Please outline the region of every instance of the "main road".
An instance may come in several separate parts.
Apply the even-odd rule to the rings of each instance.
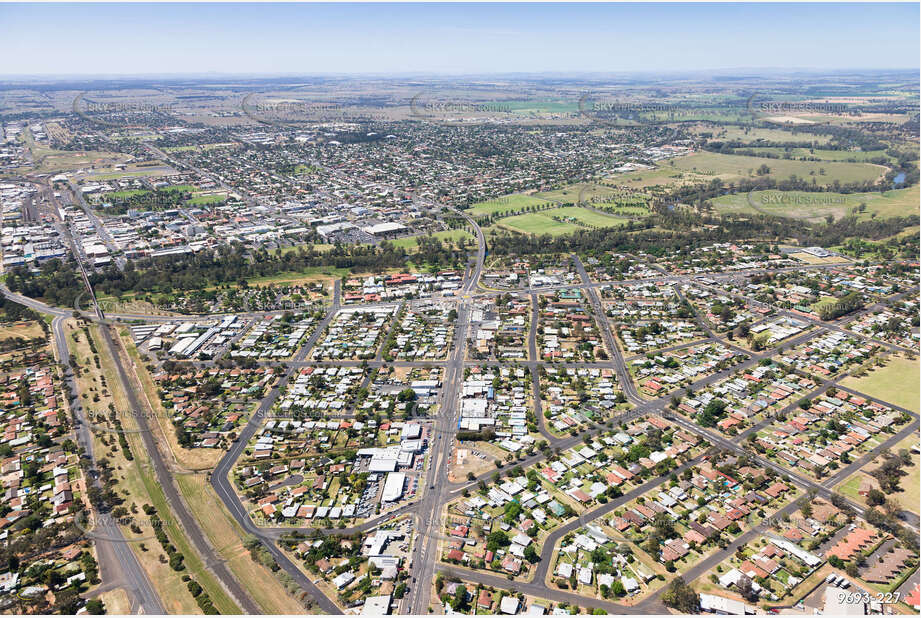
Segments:
[[[438,542],[441,530],[442,507],[452,492],[448,478],[447,469],[457,430],[459,391],[464,379],[464,364],[472,303],[473,292],[477,290],[484,265],[486,249],[485,237],[477,222],[466,213],[452,209],[466,220],[475,229],[478,245],[474,263],[461,289],[451,353],[445,369],[444,387],[433,434],[430,439],[431,449],[428,468],[422,497],[418,507],[416,538],[410,565],[413,576],[409,604],[410,614],[426,614],[428,610],[435,567],[438,560]]]

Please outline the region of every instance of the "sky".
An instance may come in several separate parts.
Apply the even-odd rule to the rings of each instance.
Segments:
[[[885,4],[687,4],[219,4],[0,4],[0,75],[42,75],[247,74],[462,74],[567,72],[572,73],[671,72],[749,68],[810,69],[918,68],[919,64],[919,3]]]

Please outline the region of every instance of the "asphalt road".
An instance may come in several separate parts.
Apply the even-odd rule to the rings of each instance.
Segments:
[[[622,391],[629,401],[637,405],[643,404],[646,400],[639,395],[627,368],[624,359],[619,350],[610,329],[610,325],[596,289],[592,284],[589,276],[582,262],[577,255],[573,254],[572,259],[582,280],[585,291],[594,313],[597,325],[600,331],[611,358],[612,364]]]
[[[149,414],[139,413],[136,417],[140,434],[158,483],[163,491],[170,508],[205,565],[214,575],[228,594],[232,597],[245,613],[253,614],[260,613],[260,608],[236,579],[211,545],[203,531],[187,506],[174,482],[171,468],[163,458],[154,435],[149,426],[148,419]],[[135,389],[129,380],[117,347],[107,326],[99,328],[104,342],[115,363],[116,374],[132,410],[142,411],[148,409],[142,406]]]
[[[423,494],[417,509],[422,521],[413,554],[411,565],[416,581],[411,588],[409,607],[412,614],[426,614],[429,605],[431,589],[430,582],[434,580],[435,565],[437,561],[438,534],[441,528],[442,507],[450,493],[450,486],[446,469],[457,428],[456,419],[458,415],[458,396],[463,380],[463,362],[465,355],[467,331],[469,326],[470,310],[469,301],[464,300],[459,305],[453,348],[446,370],[441,404],[436,422],[436,427]]]
[[[351,528],[325,531],[331,534],[367,530],[396,514],[416,512],[419,533],[412,557],[411,570],[416,580],[410,589],[409,604],[413,613],[426,613],[430,600],[430,585],[436,569],[452,573],[456,568],[436,563],[442,506],[464,489],[475,485],[476,481],[458,484],[448,482],[445,470],[457,427],[457,402],[463,377],[463,367],[472,298],[494,296],[506,291],[483,291],[479,286],[485,259],[485,240],[476,222],[462,211],[455,211],[475,228],[478,241],[476,257],[461,288],[458,300],[458,315],[451,355],[443,364],[446,371],[441,405],[436,421],[426,478],[421,498],[394,511]],[[304,366],[307,355],[339,309],[340,293],[337,280],[333,304],[327,316],[293,360],[285,365],[286,369],[279,382],[262,402],[253,417],[212,474],[211,481],[218,495],[244,530],[260,539],[282,567],[298,584],[315,597],[321,609],[327,613],[339,613],[338,609],[284,554],[274,542],[288,529],[255,527],[228,480],[230,470],[297,368]],[[663,410],[668,405],[665,397],[647,401],[637,393],[611,332],[596,290],[610,283],[592,283],[581,261],[574,257],[574,262],[582,280],[580,285],[549,286],[538,291],[572,288],[584,289],[612,358],[606,363],[555,363],[554,366],[605,367],[614,369],[628,398],[637,406],[614,421]],[[172,484],[169,469],[164,463],[149,431],[144,431],[145,445],[150,450],[158,478],[194,544],[233,597],[247,599],[245,594],[226,569],[214,556]],[[602,607],[616,613],[651,611],[643,605],[630,607],[546,589],[536,577],[533,583],[514,583],[515,588],[542,598],[562,600],[583,606]],[[855,462],[821,484],[800,477],[758,456],[752,456],[758,463],[786,475],[803,488],[828,497],[834,484],[859,468],[859,462]],[[741,436],[731,440],[702,428],[677,414],[669,414],[670,419],[724,449],[740,452]],[[532,389],[538,411],[540,406],[536,337],[537,317],[536,296],[532,296],[532,326],[529,335],[529,365],[533,373]],[[764,351],[735,366],[702,379],[691,385],[696,391],[773,355],[777,351]],[[623,501],[618,500],[593,510],[552,533],[553,542],[590,519],[602,516]],[[599,425],[581,435],[562,438],[553,437],[544,427],[542,414],[538,414],[542,433],[555,448],[571,448],[602,429]],[[56,316],[58,322],[72,310],[52,307],[12,293],[4,287],[0,288],[8,297],[34,309]],[[842,330],[839,324],[820,323],[818,328],[783,343],[787,347],[809,340],[827,329]],[[477,581],[498,580],[490,585],[508,587],[507,579],[462,569],[464,576]],[[115,319],[185,320],[189,317],[147,316],[136,314],[110,315]],[[654,284],[688,282],[688,276],[666,276],[637,280]],[[136,406],[137,401],[121,363],[117,362],[119,377]],[[874,453],[916,430],[914,423],[876,449]],[[522,459],[518,464],[524,466],[541,461],[545,456],[538,454]],[[549,553],[539,565],[539,573],[545,576],[550,564]],[[697,572],[707,572],[702,561],[686,574],[689,578]],[[102,321],[104,317],[97,306],[95,320]],[[103,328],[108,346],[112,349],[110,334]],[[727,273],[713,278],[732,277],[740,273]],[[552,551],[553,543],[547,543],[543,552]],[[859,514],[863,512],[861,505],[851,504]],[[491,471],[478,478],[485,480],[493,475]],[[742,353],[749,353],[731,344],[726,344]],[[749,539],[744,534],[736,543]],[[684,394],[686,389],[679,389],[675,394]],[[661,480],[653,479],[649,488]],[[146,609],[149,601],[139,603]],[[376,358],[374,367],[382,363]],[[786,270],[805,270],[809,267]],[[253,312],[260,315],[272,312]],[[441,363],[422,363],[429,366]]]
[[[256,526],[252,521],[232,485],[229,476],[234,464],[240,456],[251,438],[258,431],[293,374],[297,365],[289,364],[277,383],[263,400],[228,451],[220,461],[211,475],[210,482],[215,491],[233,517],[245,531],[259,539],[276,560],[281,568],[293,578],[296,583],[313,597],[322,611],[327,614],[341,614],[338,606],[326,597],[320,590],[285,554],[274,542],[280,535],[278,530],[267,530]],[[337,279],[334,284],[333,302],[325,318],[317,327],[295,357],[294,362],[302,362],[319,339],[323,335],[339,309],[341,293],[340,283]]]
[[[148,576],[139,563],[118,526],[109,518],[98,518],[97,525],[91,532],[96,548],[102,584],[125,588],[131,600],[132,613],[157,614],[165,613],[164,607]],[[79,396],[75,396],[70,402],[76,421],[76,440],[91,465],[91,471],[86,481],[98,487],[102,486],[95,472],[96,463],[91,432]],[[64,317],[53,318],[52,325],[59,362],[64,366],[64,378],[72,393],[77,393],[74,377],[69,365],[70,354],[63,326]]]

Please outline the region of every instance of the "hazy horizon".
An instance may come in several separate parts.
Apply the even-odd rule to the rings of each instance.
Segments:
[[[766,4],[406,4],[282,4],[214,3],[198,4],[0,4],[0,53],[16,60],[2,72],[3,79],[101,77],[384,76],[584,75],[718,73],[745,71],[812,72],[917,70],[920,10],[918,3]]]

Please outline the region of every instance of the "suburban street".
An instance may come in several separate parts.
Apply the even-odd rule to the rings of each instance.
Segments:
[[[456,300],[457,315],[448,360],[441,363],[445,370],[444,386],[432,435],[421,497],[359,525],[323,531],[327,534],[346,534],[367,530],[398,515],[414,514],[417,528],[410,564],[413,579],[406,605],[412,613],[425,613],[431,602],[431,584],[437,572],[459,575],[474,582],[499,586],[504,577],[439,563],[443,504],[482,481],[487,481],[493,473],[480,474],[474,481],[448,481],[447,469],[456,438],[459,390],[463,377],[473,299],[494,296],[497,292],[479,287],[485,258],[485,239],[475,221],[465,216],[477,232],[478,247]],[[637,392],[607,321],[598,292],[601,285],[592,282],[581,261],[574,255],[572,260],[582,282],[562,287],[580,289],[586,294],[610,359],[593,363],[553,363],[557,366],[613,369],[633,409],[620,416],[620,422],[649,413],[666,414],[668,419],[720,449],[745,454],[759,465],[787,476],[804,490],[829,499],[834,486],[879,453],[917,430],[917,414],[907,411],[916,421],[822,483],[809,480],[741,448],[745,437],[768,425],[768,418],[731,440],[698,425],[680,414],[666,410],[670,398],[646,399]],[[290,361],[286,362],[277,382],[258,407],[210,476],[211,486],[243,530],[261,540],[283,570],[314,599],[324,613],[341,613],[341,609],[321,592],[314,582],[277,545],[280,536],[295,529],[257,527],[251,520],[229,479],[230,471],[252,437],[272,413],[273,406],[298,368],[312,365],[357,366],[358,362],[305,361],[341,307],[340,281],[335,281],[332,303],[321,323]],[[661,612],[657,594],[636,606],[580,597],[570,592],[551,590],[543,584],[551,565],[554,546],[564,535],[608,513],[667,480],[658,476],[603,506],[587,512],[554,530],[544,544],[533,580],[515,583],[520,590],[538,597],[625,613]],[[175,514],[209,568],[244,610],[252,613],[259,610],[211,548],[172,482],[170,465],[164,460],[152,431],[144,425],[140,431],[158,479]],[[539,381],[541,363],[537,351],[538,295],[532,291],[529,295],[531,307],[527,344],[532,396],[539,429],[551,448],[566,449],[603,430],[600,425],[577,436],[557,437],[548,430],[543,419]],[[151,611],[157,607],[157,598],[125,543],[103,542],[100,552],[104,569],[121,571],[130,589],[136,591],[138,605]],[[95,311],[84,316],[101,324],[104,340],[115,361],[120,382],[134,409],[143,409],[135,391],[140,387],[129,379],[122,355],[105,325],[109,321],[149,318],[156,322],[181,319],[167,316],[142,316],[135,314],[104,314],[99,309],[84,269],[84,279]],[[692,389],[696,391],[776,354],[774,349],[754,354],[723,342],[749,358],[725,370],[713,373],[671,394],[679,396]],[[54,317],[55,333],[61,355],[61,323],[73,311],[49,306],[2,289],[6,297]],[[784,343],[790,347],[809,340],[828,329],[841,329],[835,324],[815,323],[813,328]],[[688,582],[709,571],[723,554],[719,552],[691,568],[684,576]],[[732,543],[740,547],[760,532],[751,529]],[[826,380],[808,396],[815,396],[837,384],[837,380]],[[526,466],[541,461],[546,455],[525,456],[518,465]],[[712,342],[718,338],[700,316],[696,317]],[[429,366],[440,363],[393,362],[394,366]],[[374,360],[363,363],[371,369],[384,365],[379,353]],[[646,281],[662,285],[673,281],[674,277],[665,276]],[[90,439],[87,426],[81,426],[82,442]],[[797,508],[793,501],[778,512],[782,514]],[[857,515],[864,513],[862,505],[850,503]],[[680,471],[700,461],[700,457],[681,465]]]

